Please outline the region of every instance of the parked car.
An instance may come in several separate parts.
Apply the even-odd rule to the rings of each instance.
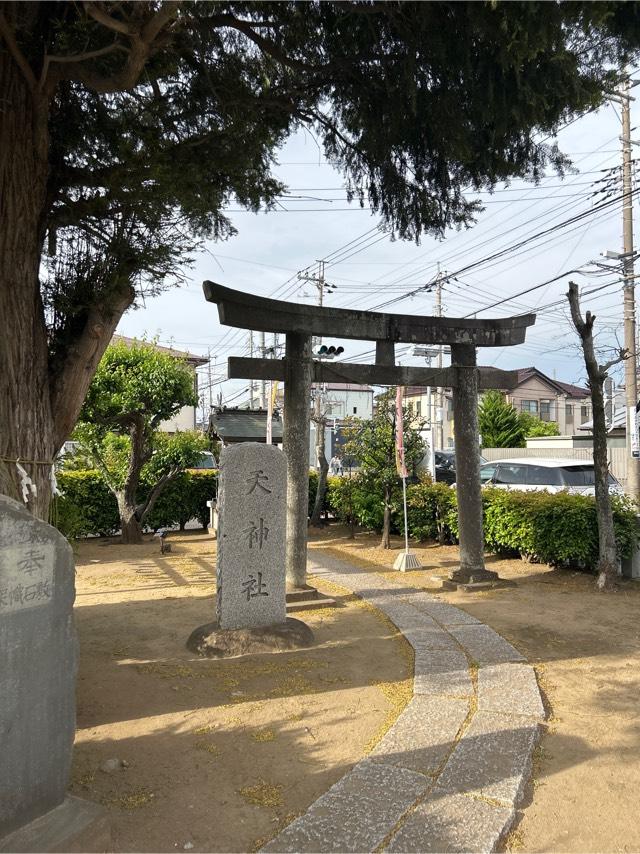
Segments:
[[[435,458],[435,480],[438,482],[443,482],[451,485],[456,481],[455,452],[451,450],[437,450],[434,452]],[[429,467],[429,460],[427,454],[418,466],[418,470],[428,471]],[[487,461],[481,455],[480,460],[482,464]]]
[[[485,463],[479,468],[482,486],[491,485],[499,488],[532,491],[560,492],[564,490],[576,494],[595,495],[595,473],[593,463],[573,459],[509,458]],[[622,487],[613,475],[608,474],[609,493],[623,494]]]

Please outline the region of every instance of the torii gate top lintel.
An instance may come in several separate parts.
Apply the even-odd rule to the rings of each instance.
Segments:
[[[493,319],[454,318],[448,317],[404,315],[293,303],[256,296],[225,287],[210,281],[204,281],[203,288],[206,300],[218,304],[219,318],[224,325],[267,332],[290,332],[316,336],[416,344],[466,344],[489,347],[500,347],[516,345],[524,342],[527,328],[535,323],[535,314]]]

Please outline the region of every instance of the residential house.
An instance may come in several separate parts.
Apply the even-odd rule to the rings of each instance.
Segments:
[[[158,345],[153,342],[146,342],[116,334],[112,337],[112,342],[122,342],[130,346],[137,344],[148,344],[161,352],[169,354],[177,358],[185,360],[193,374],[194,389],[198,394],[198,381],[197,368],[208,363],[208,359],[185,351]],[[196,429],[196,406],[185,406],[172,418],[160,424],[159,429],[168,433],[172,433]]]
[[[505,398],[520,412],[527,412],[540,418],[544,421],[556,422],[561,435],[573,434],[583,424],[591,419],[591,404],[589,390],[584,387],[559,381],[548,376],[534,367],[518,369],[518,384],[513,388],[505,391]],[[442,411],[438,412],[435,405],[436,396],[433,389],[430,396],[427,388],[411,386],[406,389],[405,399],[407,403],[412,405],[416,415],[431,421],[435,424],[442,422],[442,447],[446,449],[454,447],[453,412],[452,389],[444,389]]]
[[[370,420],[373,416],[373,389],[368,385],[327,383],[325,384],[314,384],[313,389],[313,395],[320,388],[324,393],[326,403],[324,410],[330,419],[342,420],[348,417],[355,417],[365,420]]]

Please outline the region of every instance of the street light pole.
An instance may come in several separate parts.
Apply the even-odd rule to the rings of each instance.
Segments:
[[[627,491],[634,498],[640,498],[640,452],[632,447],[632,437],[637,435],[636,418],[636,406],[638,401],[637,384],[636,322],[635,313],[634,278],[634,257],[633,236],[631,130],[630,113],[630,80],[626,78],[620,96],[622,108],[622,168],[623,190],[622,202],[623,216],[623,258],[624,282],[623,293],[624,315],[624,346],[630,356],[625,361],[625,387],[627,418]]]

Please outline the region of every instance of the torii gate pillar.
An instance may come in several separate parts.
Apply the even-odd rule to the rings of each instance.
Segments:
[[[453,404],[456,462],[456,485],[458,512],[460,566],[449,574],[450,580],[462,583],[474,583],[496,580],[499,574],[485,569],[482,517],[481,485],[479,475],[480,458],[478,420],[478,371],[476,365],[476,347],[471,344],[451,344],[452,366],[456,372],[457,381],[453,388]]]
[[[287,465],[286,554],[285,560],[287,583],[294,587],[303,587],[306,583],[308,495],[310,427],[310,408],[312,377],[311,335],[292,332],[286,332],[285,361],[283,444]]]

